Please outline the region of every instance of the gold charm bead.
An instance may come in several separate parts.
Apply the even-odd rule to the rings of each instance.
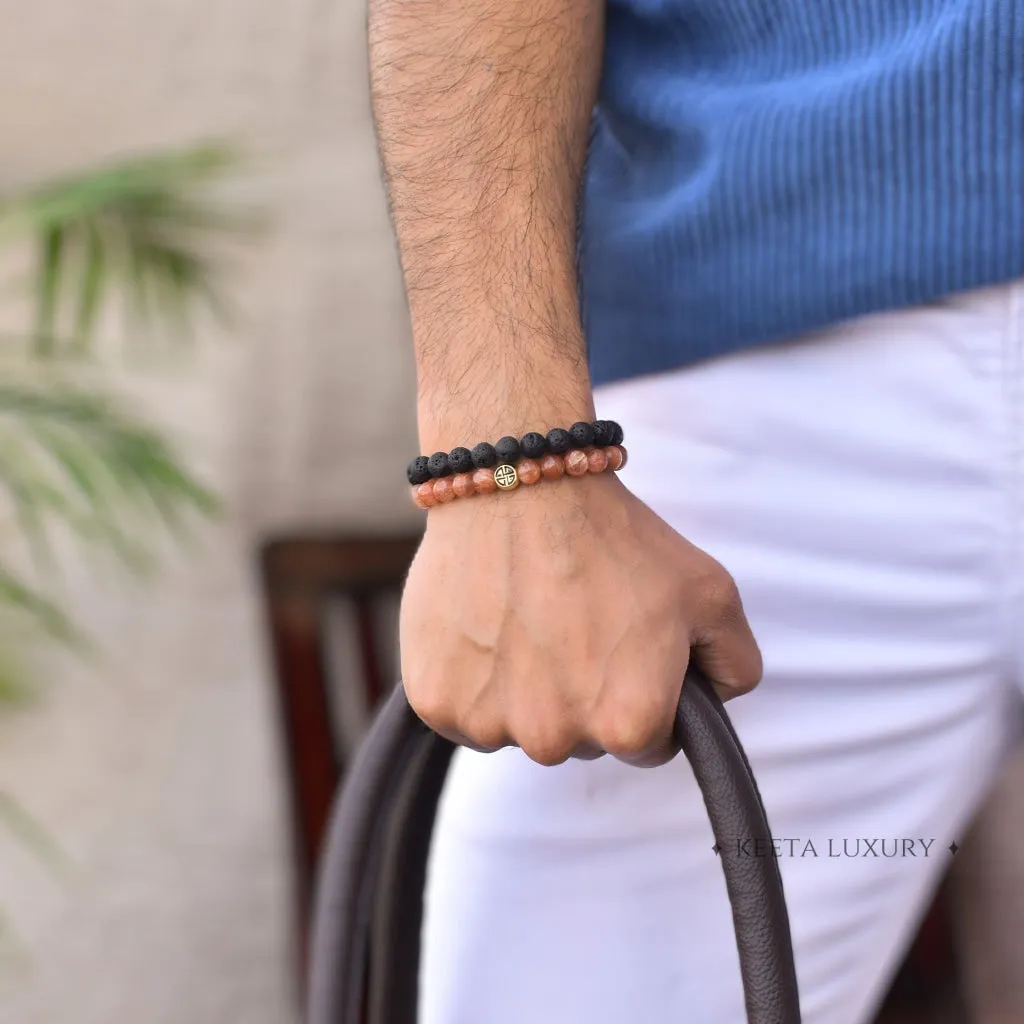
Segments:
[[[497,466],[493,472],[493,479],[498,488],[505,491],[510,491],[516,489],[520,484],[519,476],[515,467],[509,464],[504,463]]]

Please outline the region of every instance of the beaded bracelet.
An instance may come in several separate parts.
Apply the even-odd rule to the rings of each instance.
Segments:
[[[409,483],[415,485],[439,478],[503,464],[514,464],[521,455],[535,460],[546,454],[563,454],[572,449],[621,445],[624,439],[622,428],[614,420],[599,420],[592,423],[579,421],[568,430],[553,427],[546,436],[537,432],[529,432],[520,439],[510,436],[502,437],[495,446],[483,441],[471,450],[464,447],[457,447],[448,453],[438,451],[430,456],[421,455],[412,461],[407,470]]]
[[[418,508],[425,509],[459,498],[515,490],[521,484],[532,485],[543,480],[554,481],[565,475],[577,477],[592,473],[621,470],[627,463],[628,453],[622,445],[599,448],[591,445],[584,449],[571,449],[564,455],[547,453],[539,461],[524,457],[515,464],[502,462],[493,469],[483,468],[433,479],[411,487],[411,497]]]

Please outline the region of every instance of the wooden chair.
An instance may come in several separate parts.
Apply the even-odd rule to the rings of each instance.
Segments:
[[[304,975],[308,927],[317,858],[335,789],[378,701],[397,678],[397,608],[402,583],[420,537],[369,538],[339,537],[273,539],[262,547],[259,558],[290,797],[298,959]]]

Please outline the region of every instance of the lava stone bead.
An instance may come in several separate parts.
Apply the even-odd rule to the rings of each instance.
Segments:
[[[548,450],[554,454],[562,454],[568,451],[573,445],[572,437],[569,432],[562,428],[553,428],[547,435],[547,440]]]
[[[547,453],[547,442],[544,436],[538,432],[529,432],[523,436],[520,442],[520,448],[523,455],[527,458],[537,460]]]
[[[499,464],[514,464],[518,458],[520,453],[520,445],[518,440],[512,436],[505,436],[498,441],[494,448]]]
[[[442,478],[451,475],[451,469],[448,463],[448,458],[447,453],[440,451],[429,457],[428,464],[429,474],[434,478]]]
[[[613,445],[622,445],[624,438],[624,433],[622,428],[616,421],[608,421],[609,425],[612,430],[613,434],[612,440],[609,443]]]
[[[453,449],[448,455],[448,464],[451,470],[455,474],[470,472],[474,467],[472,456],[470,450],[461,446]]]
[[[569,431],[573,441],[573,446],[577,448],[584,448],[595,444],[595,434],[593,426],[589,422],[580,421],[573,424]]]
[[[601,447],[605,447],[613,443],[611,439],[613,435],[612,422],[605,420],[597,420],[592,425],[594,429],[594,444]]]
[[[497,461],[497,457],[494,446],[486,442],[481,442],[472,449],[471,456],[473,465],[479,469],[485,469],[493,467]]]
[[[415,485],[419,485],[424,483],[431,479],[431,475],[428,464],[429,459],[425,456],[419,456],[411,462],[408,468],[407,473],[409,483]]]

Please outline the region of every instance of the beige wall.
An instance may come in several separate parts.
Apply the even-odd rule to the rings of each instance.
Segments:
[[[401,484],[401,468],[414,446],[411,373],[404,314],[377,172],[367,108],[362,4],[357,0],[38,0],[34,4],[3,0],[0,9],[0,137],[3,141],[0,188],[123,152],[220,136],[236,139],[260,159],[250,188],[274,215],[274,230],[249,253],[237,272],[240,324],[234,338],[208,334],[194,363],[179,362],[132,385],[228,497],[229,515],[174,558],[149,590],[91,562],[69,566],[65,585],[71,602],[102,644],[103,662],[61,666],[42,707],[0,721],[0,788],[15,792],[64,846],[73,864],[70,878],[60,884],[0,835],[0,902],[25,946],[26,961],[0,964],[0,1020],[5,1024],[221,1024],[287,1024],[291,1011],[287,849],[277,749],[250,568],[254,541],[268,530],[345,525],[389,530],[416,522]]]

